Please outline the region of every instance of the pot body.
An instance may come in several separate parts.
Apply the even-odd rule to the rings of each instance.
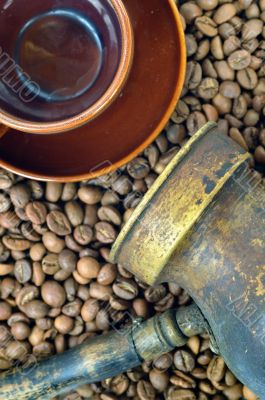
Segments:
[[[170,261],[165,267],[158,281],[176,281],[190,293],[203,312],[211,327],[220,352],[225,359],[229,367],[240,380],[247,383],[255,392],[261,396],[265,393],[265,223],[265,202],[264,191],[250,175],[247,166],[243,165],[234,177],[230,179],[199,221],[172,257]]]
[[[219,133],[214,124],[209,124],[193,137],[186,148],[183,148],[158,179],[123,230],[113,249],[112,257],[134,273],[144,281],[152,285],[162,282],[174,281],[186,289],[199,306],[209,323],[219,351],[224,357],[227,364],[236,376],[263,399],[265,391],[265,224],[265,193],[264,189],[249,170],[247,153],[227,137]]]

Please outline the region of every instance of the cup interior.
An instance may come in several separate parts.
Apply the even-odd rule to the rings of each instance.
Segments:
[[[0,112],[9,114],[11,117],[35,123],[46,123],[62,121],[80,114],[96,103],[104,94],[110,86],[118,70],[120,64],[123,38],[119,19],[111,2],[107,0],[35,0],[31,1],[13,0],[13,2],[4,2],[7,6],[1,6],[0,23]]]

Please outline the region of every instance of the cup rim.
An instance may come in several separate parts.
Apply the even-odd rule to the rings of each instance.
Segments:
[[[132,65],[134,52],[134,39],[133,30],[129,16],[122,0],[110,0],[118,19],[121,32],[121,40],[122,44],[120,62],[114,78],[106,91],[95,103],[80,113],[72,117],[64,119],[60,121],[48,122],[34,122],[15,117],[11,114],[0,109],[0,123],[1,123],[8,127],[25,133],[38,134],[55,134],[73,130],[89,122],[101,114],[116,98],[119,94],[128,77]]]

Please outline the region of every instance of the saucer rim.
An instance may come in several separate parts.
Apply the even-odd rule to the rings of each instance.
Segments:
[[[184,85],[186,73],[187,61],[187,53],[186,48],[185,35],[180,14],[177,6],[174,0],[167,0],[175,20],[180,44],[180,55],[179,74],[174,93],[170,102],[163,116],[157,125],[148,136],[144,142],[143,142],[127,155],[112,164],[106,168],[101,168],[94,172],[90,172],[79,174],[73,174],[65,176],[46,175],[26,169],[18,168],[0,159],[0,167],[4,168],[9,171],[25,178],[38,180],[45,182],[58,182],[62,183],[73,182],[78,182],[84,180],[91,180],[112,172],[123,166],[132,160],[154,141],[164,128],[169,120],[174,110],[179,99]]]

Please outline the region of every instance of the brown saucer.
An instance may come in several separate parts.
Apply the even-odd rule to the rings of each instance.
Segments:
[[[14,172],[27,177],[45,180],[68,181],[75,181],[90,178],[101,175],[117,168],[130,160],[134,157],[153,141],[163,128],[173,111],[181,92],[185,76],[186,56],[184,35],[181,24],[181,20],[176,8],[174,0],[124,0],[134,30],[135,46],[134,60],[129,78],[121,94],[103,114],[93,121],[84,126],[73,131],[51,135],[37,135],[11,130],[0,139],[0,165]]]

